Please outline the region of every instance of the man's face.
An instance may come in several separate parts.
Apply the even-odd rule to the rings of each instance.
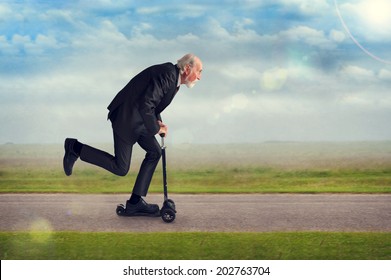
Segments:
[[[186,66],[185,72],[186,76],[185,79],[185,83],[188,88],[192,88],[195,84],[197,81],[201,79],[202,68],[202,64],[201,61],[197,60],[192,68],[190,65]]]

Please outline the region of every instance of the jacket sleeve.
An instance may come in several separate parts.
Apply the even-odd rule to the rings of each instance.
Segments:
[[[157,106],[158,106],[164,95],[164,89],[162,83],[157,79],[152,78],[145,92],[141,96],[139,100],[139,110],[140,114],[143,119],[146,129],[153,135],[157,134],[160,129],[158,122],[159,118],[161,121],[160,114],[156,114],[155,110]]]

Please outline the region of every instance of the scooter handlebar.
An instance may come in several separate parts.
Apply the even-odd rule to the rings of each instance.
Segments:
[[[162,133],[158,135],[162,136],[161,137],[161,148],[164,149],[166,148],[165,145],[164,141],[165,133]]]

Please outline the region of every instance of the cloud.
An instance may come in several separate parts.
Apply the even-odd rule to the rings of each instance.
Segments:
[[[333,29],[330,31],[329,38],[332,40],[337,43],[341,43],[342,42],[346,39],[346,35],[341,31]]]
[[[337,46],[325,36],[324,31],[315,29],[307,26],[298,26],[289,29],[285,31],[281,31],[279,36],[293,42],[303,42],[311,46],[316,46],[322,49],[333,49]]]
[[[222,109],[224,113],[230,113],[234,111],[241,111],[245,109],[246,109],[249,104],[249,99],[246,95],[242,94],[236,94],[232,96],[227,98],[224,100],[223,101]]]
[[[18,49],[19,53],[24,52],[28,55],[38,55],[43,54],[48,51],[59,48],[60,46],[56,39],[52,37],[47,36],[40,34],[37,35],[35,39],[31,39],[29,35],[21,36],[17,34],[12,37],[12,45]]]
[[[12,42],[9,42],[5,36],[0,36],[0,54],[8,56],[9,55],[14,55],[18,53],[19,52],[17,48],[14,47]]]
[[[351,79],[362,82],[372,81],[375,80],[375,73],[371,70],[366,69],[361,67],[350,65],[344,67],[340,70],[340,74],[345,77]]]
[[[328,2],[325,0],[314,0],[310,1],[306,0],[280,0],[281,3],[288,9],[296,8],[300,13],[307,15],[311,15],[318,14],[325,10],[328,10],[329,6]]]
[[[0,3],[0,17],[3,21],[4,20],[11,16],[12,14],[12,10],[8,4],[6,3]]]
[[[238,62],[236,63],[226,64],[224,68],[219,70],[222,74],[232,80],[233,79],[238,81],[249,80],[255,80],[259,79],[260,75],[259,71],[255,68],[250,66],[243,65],[242,63]]]
[[[379,73],[379,78],[382,80],[386,81],[391,82],[391,71],[386,69],[381,69]]]

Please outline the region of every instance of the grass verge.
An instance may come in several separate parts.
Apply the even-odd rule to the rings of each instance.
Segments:
[[[169,188],[171,193],[391,193],[391,168],[367,169],[330,169],[308,170],[288,170],[272,168],[201,168],[193,170],[168,170],[168,177]],[[87,168],[75,170],[74,174],[69,177],[65,176],[60,168],[40,167],[32,168],[4,168],[0,173],[0,193],[11,193],[26,192],[37,193],[41,192],[64,193],[129,193],[136,176],[136,172],[131,172],[125,177],[119,177],[98,168]],[[150,193],[162,192],[162,185],[161,170],[158,168],[151,184]]]
[[[1,259],[24,259],[97,260],[101,259],[106,260],[135,259],[162,260],[254,260],[258,259],[279,260],[374,260],[383,259],[387,260],[391,258],[391,233],[311,232],[284,232],[262,233],[205,233],[201,232],[183,233],[110,233],[54,232],[0,232],[0,245]]]

